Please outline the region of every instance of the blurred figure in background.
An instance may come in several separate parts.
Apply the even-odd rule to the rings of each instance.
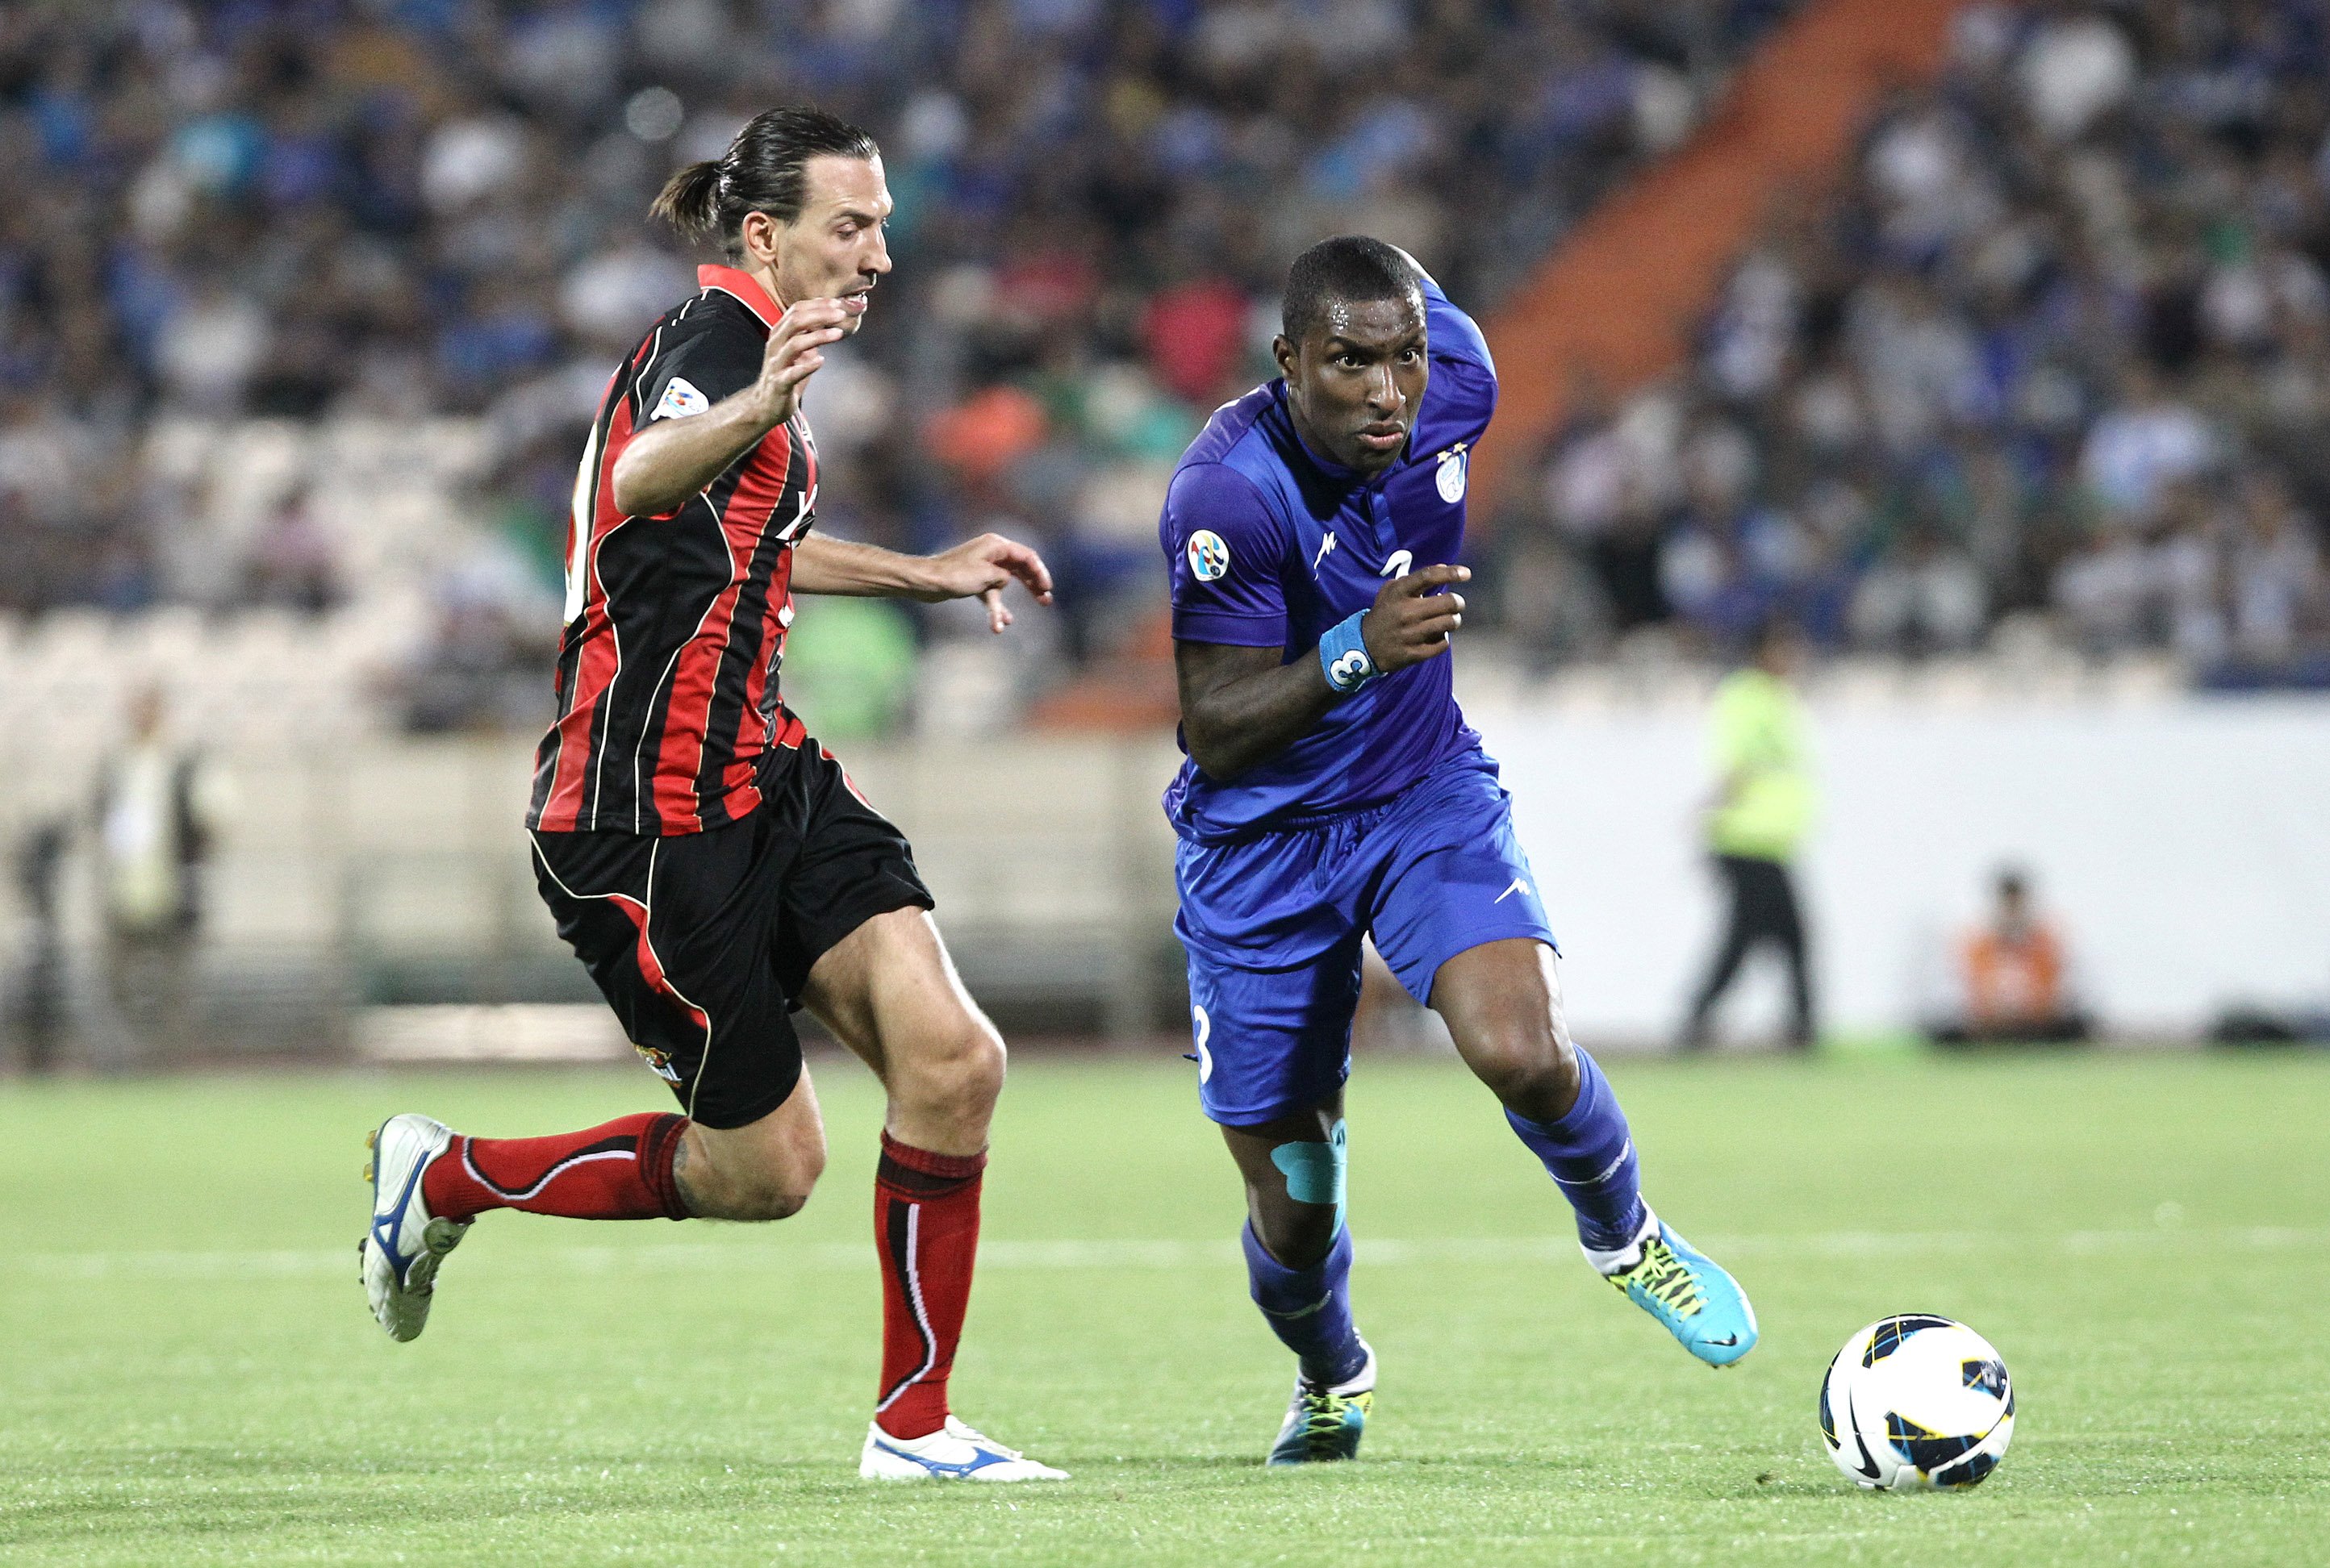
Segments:
[[[2009,866],[1995,875],[1994,909],[1988,921],[1962,936],[1956,954],[1963,1010],[1957,1018],[1942,1021],[1930,1031],[1937,1043],[1956,1044],[1984,1042],[2062,1043],[2088,1040],[2092,1024],[2070,994],[2067,951],[2059,932],[2033,912],[2025,874]]]
[[[194,750],[178,744],[167,734],[166,701],[159,686],[147,685],[129,699],[125,740],[99,767],[94,807],[97,829],[96,860],[103,927],[105,986],[118,1013],[120,1039],[102,1051],[100,1065],[118,1067],[153,1057],[165,1044],[183,1044],[188,1035],[191,961],[197,946],[203,917],[201,874],[223,813],[223,784]]]
[[[1729,898],[1728,923],[1722,941],[1691,1007],[1681,1044],[1689,1051],[1708,1045],[1711,1014],[1753,947],[1768,940],[1778,945],[1788,965],[1791,1006],[1787,1040],[1795,1049],[1808,1048],[1816,1034],[1805,930],[1789,867],[1813,816],[1814,794],[1808,769],[1806,717],[1793,680],[1804,654],[1802,634],[1792,621],[1774,616],[1758,631],[1752,663],[1720,682],[1713,701],[1710,748],[1719,783],[1708,819],[1709,842]]]
[[[51,1071],[56,1065],[63,1035],[66,1009],[63,952],[59,902],[61,872],[70,836],[66,822],[53,818],[39,822],[21,836],[15,848],[14,877],[26,916],[24,933],[9,992],[8,1021],[18,1040],[24,1071],[36,1074]]]

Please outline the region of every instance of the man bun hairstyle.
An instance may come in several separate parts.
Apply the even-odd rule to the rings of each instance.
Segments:
[[[1363,303],[1398,299],[1413,301],[1420,314],[1423,308],[1418,271],[1414,262],[1401,250],[1379,240],[1364,236],[1340,236],[1319,242],[1297,256],[1290,269],[1282,309],[1282,328],[1288,340],[1297,344],[1325,323],[1331,306],[1337,302]]]
[[[688,165],[671,175],[650,208],[651,215],[668,221],[682,236],[698,242],[714,239],[732,259],[741,252],[741,224],[748,213],[762,211],[782,224],[798,219],[805,201],[805,170],[808,160],[823,155],[869,160],[878,156],[878,147],[869,133],[818,108],[796,105],[763,111],[746,124],[719,159]]]

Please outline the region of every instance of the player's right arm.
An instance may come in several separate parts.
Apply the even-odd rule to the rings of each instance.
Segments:
[[[1293,551],[1288,531],[1248,478],[1217,463],[1198,463],[1176,474],[1160,523],[1160,539],[1172,563],[1173,628],[1184,739],[1196,766],[1217,780],[1228,781],[1278,756],[1314,728],[1346,694],[1331,681],[1317,645],[1290,651],[1282,577]],[[1385,675],[1444,653],[1461,619],[1464,601],[1449,589],[1470,577],[1461,565],[1433,565],[1388,583],[1359,619],[1359,642],[1376,675]]]
[[[682,415],[660,414],[661,394],[650,403],[649,420],[624,446],[615,460],[611,479],[614,505],[626,516],[661,516],[670,513],[704,488],[771,430],[789,420],[797,409],[803,383],[823,364],[820,349],[843,336],[848,312],[838,299],[812,299],[792,306],[769,332],[756,377],[701,412]]]
[[[1228,781],[1281,754],[1312,729],[1346,694],[1330,685],[1317,648],[1283,663],[1282,650],[1176,640],[1176,663],[1185,738],[1197,766],[1217,780]],[[1385,675],[1444,653],[1461,620],[1465,601],[1448,589],[1470,578],[1467,567],[1437,563],[1386,583],[1361,620],[1360,630],[1369,659]]]

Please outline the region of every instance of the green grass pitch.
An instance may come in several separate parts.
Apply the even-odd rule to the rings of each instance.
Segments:
[[[366,1125],[409,1108],[488,1134],[549,1130],[663,1102],[644,1072],[244,1076],[128,1084],[0,1085],[0,1560],[13,1564],[204,1562],[836,1563],[2291,1563],[2329,1558],[2330,1056],[1614,1063],[1661,1212],[1738,1272],[1761,1310],[1765,1342],[1738,1370],[1708,1372],[1592,1276],[1569,1246],[1567,1211],[1485,1097],[1452,1063],[1363,1060],[1351,1093],[1358,1308],[1385,1370],[1363,1461],[1294,1474],[1261,1469],[1291,1371],[1244,1297],[1234,1176],[1178,1063],[1028,1061],[1016,1070],[998,1129],[980,1281],[954,1390],[967,1417],[1075,1474],[1057,1488],[875,1488],[853,1475],[876,1368],[869,1183],[878,1099],[854,1063],[820,1063],[834,1158],[810,1209],[782,1226],[612,1225],[489,1215],[449,1265],[428,1335],[398,1347],[371,1323],[355,1274]],[[1813,1408],[1820,1371],[1851,1329],[1905,1308],[1962,1317],[2002,1347],[2021,1397],[2016,1445],[1994,1478],[1965,1495],[1859,1495],[1820,1452]]]

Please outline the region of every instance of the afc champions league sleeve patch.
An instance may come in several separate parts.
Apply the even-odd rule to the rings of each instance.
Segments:
[[[710,406],[709,399],[684,378],[674,377],[668,385],[661,398],[649,415],[649,422],[665,418],[687,417],[705,412]]]
[[[1438,494],[1446,504],[1454,505],[1463,498],[1467,486],[1468,454],[1460,447],[1440,456],[1435,478]]]
[[[1191,535],[1187,544],[1187,555],[1193,575],[1200,581],[1215,581],[1225,576],[1229,569],[1231,555],[1228,545],[1219,535],[1209,530],[1198,530]]]

